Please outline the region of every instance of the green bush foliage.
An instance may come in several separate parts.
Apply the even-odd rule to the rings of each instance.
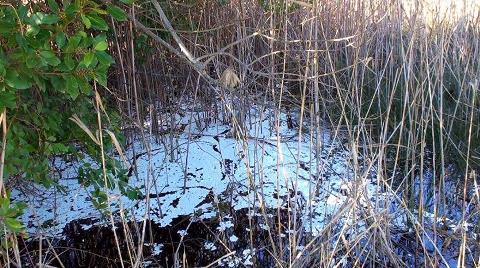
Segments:
[[[107,20],[110,15],[118,21],[125,21],[127,17],[125,12],[118,6],[111,4],[106,5],[92,1],[60,1],[49,0],[44,3],[40,2],[21,5],[0,4],[0,113],[6,113],[8,130],[5,144],[0,144],[0,149],[5,149],[4,178],[9,182],[15,180],[32,181],[47,187],[58,184],[51,176],[49,161],[54,157],[67,155],[74,159],[79,159],[87,155],[96,161],[102,157],[99,146],[74,122],[70,118],[75,114],[91,129],[98,129],[97,112],[102,114],[102,121],[106,123],[99,132],[104,136],[104,146],[107,151],[113,148],[111,140],[105,130],[107,126],[113,133],[118,133],[119,118],[113,113],[106,114],[95,110],[95,98],[94,83],[107,86],[107,70],[115,62],[108,52],[109,44],[108,37],[109,26]],[[80,182],[86,186],[94,186],[93,194],[96,207],[105,208],[104,178],[102,168],[85,165],[81,170]],[[117,187],[131,198],[136,197],[136,190],[128,186],[126,172],[115,158],[106,158],[106,164],[110,189]],[[7,199],[1,202],[0,210],[6,210],[0,216],[0,220],[9,230],[17,232],[21,229],[16,219],[22,207],[16,205],[12,207]],[[127,4],[131,1],[121,1]]]

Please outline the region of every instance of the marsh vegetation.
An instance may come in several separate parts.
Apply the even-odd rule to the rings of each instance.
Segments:
[[[184,0],[59,1],[49,0],[0,2],[0,187],[1,265],[17,267],[245,267],[480,267],[480,120],[480,4],[475,1],[354,0],[350,1]]]

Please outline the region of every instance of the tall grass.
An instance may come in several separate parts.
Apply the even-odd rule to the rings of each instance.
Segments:
[[[115,26],[114,51],[118,65],[109,82],[128,126],[155,136],[171,153],[170,160],[175,161],[175,136],[163,133],[159,127],[166,121],[175,129],[175,120],[165,115],[173,115],[181,109],[178,103],[189,103],[194,100],[206,108],[200,113],[192,114],[193,118],[216,117],[217,99],[227,100],[215,83],[226,68],[235,69],[243,84],[238,90],[247,106],[255,104],[273,109],[276,115],[271,127],[279,134],[280,114],[289,110],[298,110],[299,137],[311,137],[317,155],[324,148],[319,135],[324,131],[341,132],[351,153],[351,163],[354,185],[349,197],[317,236],[295,232],[289,233],[288,244],[276,239],[284,226],[288,229],[303,230],[297,218],[311,210],[312,200],[307,200],[307,208],[298,207],[291,199],[288,222],[278,222],[268,238],[274,265],[285,267],[340,267],[344,261],[350,266],[449,266],[445,255],[454,256],[459,267],[480,266],[478,241],[472,235],[472,229],[462,228],[464,222],[478,221],[479,197],[477,169],[480,161],[479,94],[480,80],[480,5],[474,1],[433,1],[421,0],[281,1],[200,1],[166,2],[161,5],[175,32],[166,25],[153,1],[136,1],[129,15],[138,21]],[[372,179],[387,196],[365,207],[359,200],[365,197],[364,182]],[[407,214],[408,224],[403,231],[394,229],[392,211],[385,209],[393,206],[397,212]],[[454,232],[446,232],[443,222],[452,210],[458,210],[461,215]],[[130,264],[140,265],[142,241],[134,251],[130,241]],[[317,158],[315,175],[319,179],[325,172],[321,159]],[[155,39],[142,39],[144,34],[161,38],[169,43],[171,48]],[[237,138],[244,145],[249,142],[247,136],[239,134]],[[145,237],[145,222],[135,232]],[[148,130],[143,127],[146,117],[153,121]],[[181,57],[183,49],[174,50],[181,43],[189,52]],[[132,142],[138,131],[126,132]],[[434,221],[426,220],[426,212],[433,214]],[[353,222],[346,224],[341,220],[350,216]],[[302,240],[305,250],[296,249]],[[150,148],[148,139],[143,138],[146,148]],[[257,156],[256,163],[261,167],[261,157]],[[403,249],[401,243],[408,244],[409,249]],[[474,230],[479,233],[478,223]],[[261,191],[254,193],[261,197]]]
[[[153,33],[177,46],[179,37],[190,53],[184,54],[191,62],[178,59],[173,50],[153,41],[148,42],[148,57],[141,59],[144,70],[132,68],[133,61],[125,60],[134,56],[134,50],[127,49],[139,36],[134,33],[117,36],[117,60],[122,68],[118,70],[119,81],[135,81],[136,87],[117,85],[119,98],[127,101],[119,107],[134,121],[141,121],[148,106],[151,118],[162,118],[162,113],[179,107],[173,104],[193,96],[206,107],[213,106],[219,93],[210,86],[229,67],[236,70],[244,85],[238,90],[245,96],[247,105],[267,105],[276,110],[276,121],[271,125],[278,130],[280,113],[293,107],[299,111],[299,136],[310,136],[315,142],[314,152],[320,152],[323,146],[318,138],[324,127],[345,133],[351,153],[353,173],[358,188],[373,174],[379,189],[392,195],[386,200],[377,200],[372,207],[363,208],[358,201],[364,191],[353,191],[347,202],[318,237],[308,237],[307,250],[301,254],[296,250],[298,234],[291,234],[289,245],[278,244],[270,237],[276,265],[302,267],[306,265],[331,266],[346,256],[351,265],[393,266],[416,265],[422,263],[426,266],[448,265],[443,255],[450,247],[427,249],[426,244],[449,241],[458,255],[458,266],[479,265],[478,246],[465,228],[458,228],[455,234],[445,234],[439,225],[450,210],[461,210],[462,221],[475,219],[467,209],[475,206],[478,215],[479,194],[475,172],[478,167],[480,150],[479,128],[480,26],[479,4],[474,1],[355,1],[190,1],[183,3],[171,2],[161,4],[174,28],[173,34],[150,1],[138,1],[135,6],[141,11],[134,14],[140,23],[152,26]],[[397,235],[390,227],[393,219],[382,208],[389,207],[393,201],[409,216],[410,238],[413,242],[415,255],[412,259],[400,257],[392,236]],[[352,212],[363,216],[355,219],[365,226],[363,231],[350,230],[355,224],[338,229],[334,227],[342,217]],[[288,227],[300,229],[295,218],[303,211],[294,206]],[[204,64],[202,71],[192,68],[192,59]],[[435,220],[429,225],[425,220],[425,212],[433,213]],[[322,162],[317,160],[317,175],[322,175]],[[310,122],[309,129],[302,129],[303,122]],[[248,137],[238,136],[240,142],[246,143]],[[116,26],[119,32],[125,32],[124,26]],[[172,143],[173,139],[165,139],[164,144]],[[153,133],[159,132],[155,123]]]

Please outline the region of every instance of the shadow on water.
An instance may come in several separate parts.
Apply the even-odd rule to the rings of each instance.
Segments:
[[[174,267],[176,260],[180,266],[193,267],[204,266],[215,263],[214,267],[218,266],[218,260],[228,253],[229,257],[222,260],[224,266],[249,265],[253,263],[266,267],[274,267],[275,263],[269,252],[272,252],[271,240],[288,245],[288,235],[278,235],[278,214],[282,223],[288,222],[288,216],[286,210],[268,209],[263,213],[254,213],[246,208],[234,211],[233,208],[223,215],[204,220],[194,216],[181,216],[174,219],[170,225],[162,227],[152,221],[146,221],[145,235],[142,264],[148,267]],[[63,238],[35,239],[20,242],[23,262],[27,267],[37,266],[39,256],[38,252],[42,247],[42,257],[48,265],[59,267],[86,267],[121,267],[117,244],[111,226],[96,225],[96,221],[89,219],[81,219],[70,222],[66,225],[63,232]],[[137,255],[137,246],[141,236],[143,222],[129,222],[126,229],[122,224],[116,224],[116,232],[123,263],[127,267],[131,267],[135,260],[130,261],[130,256]],[[125,235],[125,228],[134,246],[128,244]]]

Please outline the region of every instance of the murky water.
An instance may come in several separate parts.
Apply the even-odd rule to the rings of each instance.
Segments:
[[[141,263],[148,267],[174,267],[175,263],[192,267],[206,266],[212,264],[229,267],[248,266],[254,264],[269,267],[275,266],[275,262],[270,253],[280,249],[280,245],[287,246],[289,234],[285,230],[287,226],[278,227],[278,222],[284,224],[289,222],[288,215],[285,209],[270,209],[254,212],[246,208],[235,211],[230,209],[210,219],[201,219],[197,217],[183,216],[175,218],[169,226],[162,227],[152,221],[138,222],[130,222],[125,225],[116,224],[116,232],[124,265],[128,267],[136,261],[130,259],[131,255],[136,254],[138,244],[142,236],[143,225],[145,222],[145,233]],[[62,239],[56,238],[42,238],[43,257],[48,260],[49,265],[71,267],[121,267],[116,240],[111,226],[95,225],[96,221],[89,219],[71,221],[65,226]],[[24,254],[24,264],[31,266],[38,261],[39,256],[40,240],[36,240],[21,243],[21,250],[32,254]],[[48,248],[50,243],[55,249],[55,253]],[[279,248],[273,250],[271,240]],[[301,228],[296,230],[298,234],[305,233]],[[132,243],[127,242],[126,233]],[[284,247],[283,251],[288,253]],[[225,255],[229,256],[222,259]]]

